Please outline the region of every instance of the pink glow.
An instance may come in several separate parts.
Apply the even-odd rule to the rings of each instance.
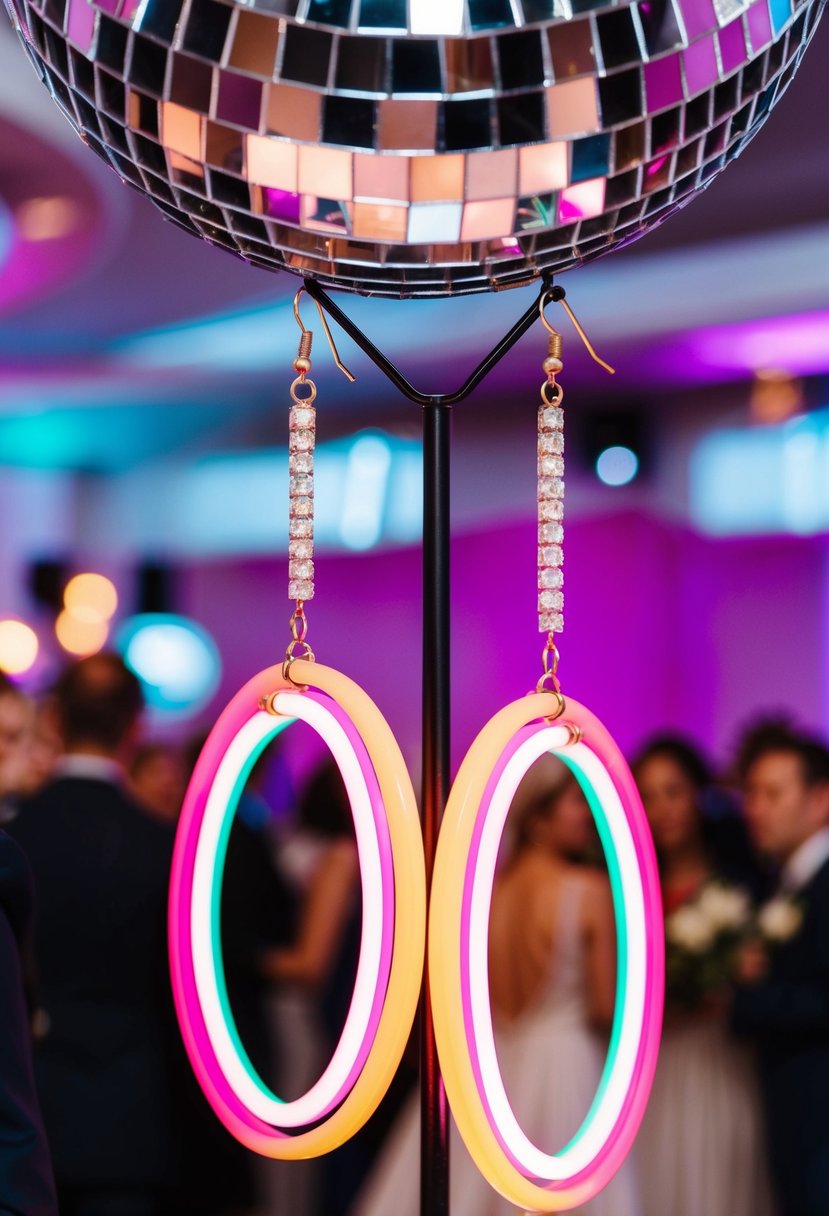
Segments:
[[[168,932],[172,987],[180,1028],[192,1067],[207,1098],[217,1115],[231,1133],[250,1148],[265,1153],[268,1142],[286,1135],[251,1115],[229,1086],[215,1057],[202,1013],[193,967],[190,914],[196,849],[208,793],[227,743],[256,712],[260,699],[282,685],[281,666],[274,666],[250,680],[224,710],[205,745],[195,767],[184,803],[175,842],[170,885]]]
[[[679,54],[672,54],[654,60],[644,65],[644,73],[648,112],[653,112],[675,104],[682,100],[683,94]]]
[[[716,54],[714,34],[698,41],[687,48],[683,53],[687,85],[689,94],[693,95],[714,85],[718,78],[719,71]]]
[[[807,374],[829,371],[829,311],[762,319],[734,325],[714,327],[690,334],[686,340],[696,360],[705,368],[749,372],[768,366],[770,362],[794,373]]]
[[[300,198],[299,194],[271,187],[266,187],[262,190],[265,203],[265,208],[268,215],[292,224],[299,224],[300,212]]]
[[[108,226],[101,199],[89,178],[78,168],[77,162],[29,129],[24,129],[0,116],[0,147],[12,147],[24,142],[30,150],[27,172],[9,176],[4,183],[3,201],[13,213],[33,199],[60,196],[74,208],[73,226],[63,235],[38,241],[24,240],[18,228],[0,268],[0,314],[56,289],[76,274],[87,271],[101,251]],[[76,0],[91,14],[85,0]]]
[[[92,44],[95,22],[95,9],[85,0],[68,0],[67,38],[86,55]]]
[[[818,375],[829,371],[829,310],[776,317],[770,317],[691,330],[674,336],[666,335],[638,366],[637,373],[642,384],[657,385],[693,384],[707,385],[750,377],[757,370],[770,366],[779,367],[796,375]]]
[[[670,158],[668,155],[663,155],[648,164],[646,168],[646,177],[650,178],[656,176]]]
[[[742,65],[747,57],[747,51],[745,37],[741,18],[738,18],[719,31],[719,41],[724,73],[731,73]]]
[[[518,241],[513,238],[503,238],[493,243],[499,246],[508,256],[520,257],[522,253],[521,247]]]
[[[771,23],[768,0],[759,0],[748,9],[747,18],[753,52],[755,55],[772,41]]]
[[[717,22],[712,0],[681,0],[681,8],[688,39],[693,40],[710,30],[716,28]]]
[[[561,223],[598,216],[604,210],[606,178],[597,178],[570,186],[562,192],[559,203],[559,222]]]

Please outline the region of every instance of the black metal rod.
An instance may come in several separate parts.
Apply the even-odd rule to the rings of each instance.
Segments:
[[[422,811],[424,850],[426,861],[427,887],[430,891],[437,838],[449,791],[450,775],[450,473],[451,411],[444,406],[428,405],[423,413],[423,502]],[[421,1001],[420,1041],[421,1089],[421,1216],[449,1216],[449,1161],[447,1104],[438,1061],[427,976]]]
[[[317,282],[311,279],[303,280],[309,294],[354,341],[405,396],[416,404],[428,407],[449,406],[460,402],[470,394],[538,319],[541,300],[547,292],[552,303],[565,298],[564,288],[553,286],[551,280],[544,278],[538,297],[501,340],[476,368],[457,391],[445,394],[427,394],[415,389],[406,378],[324,291]]]

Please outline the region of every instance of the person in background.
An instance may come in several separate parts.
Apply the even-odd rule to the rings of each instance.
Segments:
[[[308,1089],[326,1067],[343,1027],[353,988],[360,938],[359,862],[350,809],[343,781],[333,761],[324,763],[311,777],[300,801],[293,830],[279,852],[279,866],[296,893],[298,909],[296,932],[289,943],[262,956],[263,975],[275,986],[275,1010],[281,1038],[297,1045],[296,1054],[284,1059],[282,1085],[294,1097]],[[293,1199],[292,1210],[337,1216],[346,1211],[367,1167],[372,1132],[364,1128],[354,1139],[294,1179],[285,1176],[285,1184]]]
[[[635,761],[634,772],[650,824],[660,866],[666,926],[667,968],[665,1028],[652,1093],[634,1151],[640,1174],[644,1216],[761,1216],[769,1211],[768,1182],[755,1060],[728,1035],[727,1006],[739,944],[751,918],[750,878],[753,866],[738,818],[709,818],[704,811],[714,782],[704,760],[689,741],[667,736],[653,740]]]
[[[54,706],[65,749],[51,782],[24,804],[11,827],[34,871],[38,908],[35,941],[41,1028],[35,1059],[37,1082],[54,1162],[61,1216],[167,1216],[175,1168],[175,1130],[168,1090],[167,1039],[170,1014],[166,956],[165,911],[172,838],[168,829],[145,814],[125,790],[125,766],[138,732],[143,700],[139,683],[117,655],[102,653],[71,665],[56,683]]]
[[[742,749],[746,818],[755,845],[781,867],[777,893],[757,915],[757,939],[744,949],[740,963],[740,983],[733,1003],[732,1022],[736,1032],[756,1044],[759,1054],[769,1134],[769,1150],[782,1216],[824,1216],[829,1210],[829,881],[829,751],[823,742],[780,728],[754,735]]]
[[[18,793],[20,798],[30,797],[44,786],[52,777],[55,766],[63,751],[63,745],[57,725],[55,711],[50,696],[38,700],[34,706],[31,727],[26,736]]]
[[[138,802],[152,814],[168,824],[175,824],[179,817],[186,787],[186,776],[184,759],[179,748],[160,741],[144,742],[135,749],[129,768],[129,779],[131,792]]]
[[[349,977],[341,982],[340,971],[348,971],[350,961],[356,965],[356,945],[350,949],[359,917],[359,861],[346,791],[335,763],[325,763],[311,779],[299,806],[297,829],[282,851],[282,864],[302,892],[302,910],[296,938],[291,943],[266,955],[262,965],[268,978],[283,984],[298,984],[323,994],[322,1012],[329,1040],[341,1030],[350,997]],[[340,960],[345,946],[348,960]]]
[[[550,756],[539,766],[548,771],[541,789],[533,769],[526,780],[535,792],[526,802],[520,789],[510,814],[513,848],[494,885],[490,919],[489,952],[490,993],[499,1064],[517,1120],[529,1139],[546,1152],[558,1152],[577,1132],[589,1110],[600,1081],[615,1004],[615,932],[612,900],[607,874],[571,860],[589,853],[594,836],[590,809],[574,777]],[[353,1210],[353,1216],[418,1216],[420,1105],[415,1099],[408,1105]],[[513,1216],[516,1208],[487,1185],[451,1124],[450,1209],[454,1216]],[[626,1164],[597,1197],[578,1210],[588,1216],[640,1216],[635,1172]]]
[[[24,782],[27,740],[32,728],[34,709],[25,693],[0,670],[0,824],[9,822],[16,813],[16,799]]]
[[[22,851],[5,832],[0,831],[0,1216],[57,1216],[58,1211],[49,1153],[34,1082],[31,1049],[30,1015],[24,993],[24,958],[29,945],[33,899],[31,874]]]

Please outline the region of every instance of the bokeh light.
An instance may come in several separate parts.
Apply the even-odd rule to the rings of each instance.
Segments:
[[[211,635],[195,622],[185,617],[170,614],[150,613],[132,617],[123,624],[116,637],[116,646],[127,664],[141,680],[148,706],[167,717],[173,716],[184,717],[199,711],[208,703],[218,688],[221,671],[221,661],[218,649]]]
[[[117,608],[118,596],[114,584],[102,574],[88,572],[79,574],[71,578],[64,591],[64,603],[66,611],[77,619],[91,624],[110,621]]]
[[[760,424],[772,424],[779,423],[803,413],[805,406],[805,393],[802,379],[782,368],[761,368],[756,371],[751,391],[749,406],[752,419]]]
[[[30,670],[36,660],[39,648],[38,638],[32,628],[20,620],[10,618],[0,621],[0,670],[10,675],[20,675]]]
[[[392,461],[391,447],[383,435],[376,434],[358,436],[348,454],[339,529],[342,542],[350,549],[360,551],[369,549],[378,543],[383,531],[383,516],[387,493],[387,483]]]
[[[617,487],[628,484],[636,477],[639,469],[639,461],[637,456],[630,448],[620,445],[614,445],[603,450],[599,455],[596,461],[596,474],[605,485]]]
[[[80,225],[82,218],[78,204],[69,197],[55,196],[30,198],[20,205],[16,212],[16,222],[19,233],[23,240],[36,242],[60,239],[71,234]]]
[[[58,642],[68,653],[78,657],[85,657],[98,652],[105,645],[109,632],[108,622],[100,619],[90,619],[77,615],[72,611],[66,609],[59,614],[55,623],[55,631]]]

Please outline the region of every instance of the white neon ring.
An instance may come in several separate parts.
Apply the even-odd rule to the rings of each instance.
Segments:
[[[394,909],[382,907],[380,915],[362,916],[360,955],[353,995],[343,1031],[329,1063],[319,1080],[302,1096],[290,1102],[281,1102],[260,1090],[246,1069],[228,1030],[216,981],[217,970],[211,933],[195,932],[195,927],[209,924],[213,873],[222,823],[240,768],[262,740],[273,731],[273,715],[259,710],[237,732],[222,758],[208,796],[194,864],[191,912],[194,976],[208,1036],[218,1063],[236,1096],[254,1115],[277,1127],[301,1127],[315,1121],[335,1099],[349,1075],[368,1029],[381,965],[383,926],[385,918],[394,915]],[[287,717],[305,721],[325,740],[342,775],[353,813],[361,873],[363,908],[372,908],[384,903],[380,853],[367,784],[352,745],[341,725],[323,705],[294,692],[279,692],[274,700],[276,710]]]

